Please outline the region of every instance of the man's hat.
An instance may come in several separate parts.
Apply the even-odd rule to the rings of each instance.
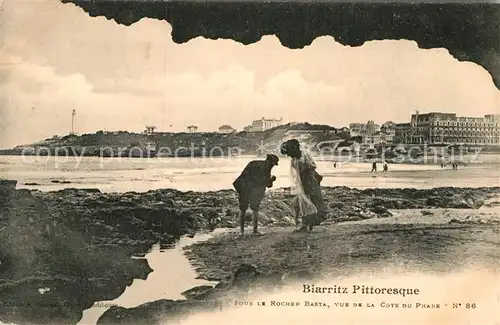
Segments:
[[[279,157],[277,155],[273,154],[268,154],[266,158],[266,160],[273,162],[274,164],[278,165]]]

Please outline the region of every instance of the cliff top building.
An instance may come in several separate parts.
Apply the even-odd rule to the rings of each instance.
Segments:
[[[259,120],[254,120],[250,126],[245,127],[244,131],[245,130],[249,132],[260,132],[277,127],[283,125],[283,120],[282,118],[278,119],[267,119],[263,117]]]
[[[155,133],[156,127],[157,126],[145,126],[145,130],[144,133],[147,134],[151,134]]]
[[[192,125],[188,126],[187,127],[188,133],[197,133],[198,129],[198,126]]]
[[[218,128],[218,132],[221,133],[227,134],[235,132],[236,130],[229,125],[223,125]]]

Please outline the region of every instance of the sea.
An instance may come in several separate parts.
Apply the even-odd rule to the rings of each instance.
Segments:
[[[0,177],[18,181],[17,188],[37,189],[41,191],[54,191],[66,188],[96,188],[103,192],[145,192],[150,190],[170,188],[182,191],[213,191],[232,188],[232,183],[249,161],[262,158],[250,156],[174,158],[131,158],[28,156],[0,156]],[[455,171],[450,164],[442,168],[439,162],[421,163],[389,163],[387,172],[382,171],[382,165],[378,164],[377,172],[371,172],[372,162],[349,158],[340,159],[332,156],[315,157],[318,172],[324,176],[321,186],[344,186],[356,188],[411,188],[500,186],[500,155],[485,154],[477,157],[463,157],[469,163],[466,167],[461,163]],[[281,157],[278,165],[272,171],[277,178],[273,188],[287,187],[290,185],[290,159]]]

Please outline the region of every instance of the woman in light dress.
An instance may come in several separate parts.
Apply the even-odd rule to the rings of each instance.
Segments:
[[[322,195],[320,183],[323,177],[316,172],[316,165],[312,157],[307,151],[300,148],[300,144],[296,138],[285,142],[281,147],[281,153],[286,155],[292,158],[291,163],[291,171],[292,181],[291,192],[295,197],[292,202],[292,207],[295,211],[296,225],[301,219],[301,227],[297,231],[312,231],[314,226],[319,224],[325,219],[326,213],[326,207]]]

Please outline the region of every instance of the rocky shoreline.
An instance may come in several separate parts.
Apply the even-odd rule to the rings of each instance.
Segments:
[[[130,255],[146,253],[154,243],[167,247],[184,235],[193,236],[199,231],[227,227],[231,228],[237,225],[237,200],[235,192],[231,190],[211,192],[182,192],[170,189],[155,190],[144,193],[102,193],[95,189],[69,189],[53,192],[45,192],[15,189],[16,181],[1,180],[0,185],[0,321],[21,324],[76,324],[81,317],[84,309],[90,308],[95,301],[111,300],[119,296],[134,279],[145,279],[152,270],[144,259],[131,259]],[[324,188],[324,195],[331,212],[326,223],[392,216],[390,210],[397,209],[459,208],[472,209],[480,207],[488,199],[500,193],[500,188],[440,188],[427,190],[405,189],[374,189],[360,190],[343,187]],[[288,206],[291,198],[285,188],[268,192],[263,204],[261,225],[266,226],[293,226],[293,218]],[[223,281],[221,286],[232,283]]]

